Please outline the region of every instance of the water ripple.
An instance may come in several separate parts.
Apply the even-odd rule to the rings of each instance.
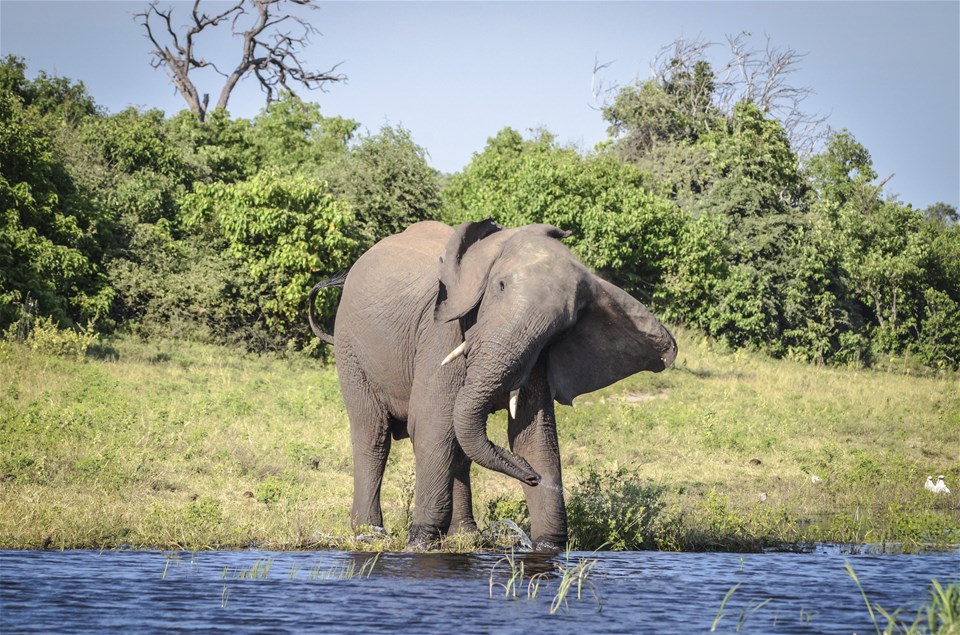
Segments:
[[[335,552],[203,552],[192,554],[126,551],[114,552],[76,551],[64,552],[0,551],[0,626],[3,633],[74,632],[159,632],[384,633],[453,630],[465,632],[527,633],[548,627],[550,634],[640,632],[679,633],[708,632],[729,589],[739,584],[725,606],[718,630],[769,633],[843,633],[874,631],[858,589],[843,567],[846,560],[854,567],[869,598],[890,611],[906,605],[908,616],[925,597],[932,577],[946,584],[960,578],[960,554],[884,555],[846,555],[838,553],[701,554],[646,552],[570,554],[570,566],[582,558],[598,560],[589,579],[602,597],[602,609],[590,591],[551,616],[549,607],[560,581],[553,572],[557,563],[564,564],[564,555],[517,554],[527,574],[544,573],[537,598],[528,599],[524,583],[518,598],[489,597],[489,574],[502,554],[466,554],[400,553],[380,555],[370,577],[339,579],[341,572],[361,567],[374,554]],[[244,579],[256,563],[271,566],[265,579]],[[497,568],[498,580],[505,583],[506,565]]]

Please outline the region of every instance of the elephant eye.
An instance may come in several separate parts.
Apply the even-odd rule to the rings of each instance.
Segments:
[[[501,291],[501,292],[505,290],[505,281],[502,279],[498,281],[499,290]]]

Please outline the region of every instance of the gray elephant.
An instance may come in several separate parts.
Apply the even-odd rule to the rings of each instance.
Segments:
[[[356,261],[345,278],[322,281],[310,293],[310,323],[316,335],[327,338],[314,321],[314,300],[319,288],[343,285],[334,333],[339,381],[350,421],[354,466],[353,526],[383,526],[379,491],[392,440],[411,438],[416,460],[415,509],[410,545],[429,545],[444,534],[475,530],[470,487],[471,461],[521,481],[530,512],[533,542],[539,550],[562,549],[568,538],[553,400],[569,406],[576,396],[602,388],[639,371],[661,372],[675,360],[678,346],[670,333],[645,306],[622,290],[594,275],[559,241],[570,233],[545,224],[506,229],[489,220],[451,227],[433,220],[414,224],[405,231],[380,241]],[[507,408],[509,451],[491,442],[486,433],[487,415]]]

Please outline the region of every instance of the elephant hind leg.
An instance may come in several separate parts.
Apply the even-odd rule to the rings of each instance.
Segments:
[[[367,382],[362,372],[349,355],[342,354],[338,360],[338,370],[341,380],[341,388],[350,423],[353,460],[354,494],[350,525],[356,530],[365,525],[382,528],[383,520],[380,497],[383,477],[391,445],[390,418],[386,409]]]
[[[390,436],[385,425],[380,428],[384,434],[375,434],[374,439],[365,431],[358,431],[352,424],[354,479],[354,497],[351,515],[351,525],[355,530],[365,525],[383,529],[383,519],[380,499],[382,482],[391,443]]]

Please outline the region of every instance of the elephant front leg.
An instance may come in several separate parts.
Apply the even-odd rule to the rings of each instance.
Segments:
[[[450,529],[453,509],[453,475],[454,449],[449,442],[442,439],[426,438],[435,436],[431,429],[430,433],[418,433],[414,443],[416,466],[416,477],[414,517],[407,546],[413,549],[428,549],[434,547]]]
[[[515,417],[509,416],[508,435],[511,448],[517,455],[525,459],[541,477],[541,482],[535,487],[523,485],[531,519],[531,537],[536,550],[557,551],[565,548],[568,537],[567,522],[562,483],[559,448],[553,402],[543,365],[539,363],[519,393]]]
[[[462,533],[477,533],[478,529],[473,514],[472,493],[470,479],[471,462],[458,446],[459,461],[454,465],[453,495],[453,512],[449,530],[451,534]]]

